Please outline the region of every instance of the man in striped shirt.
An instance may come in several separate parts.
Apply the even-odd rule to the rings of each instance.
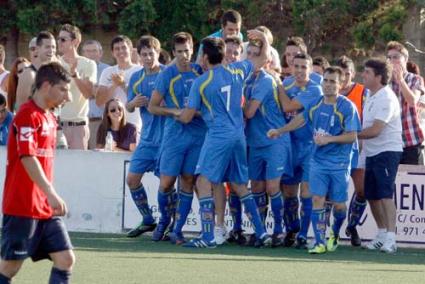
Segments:
[[[424,86],[420,76],[414,74],[407,71],[406,67],[409,56],[407,49],[400,43],[395,41],[392,41],[387,44],[387,58],[392,65],[393,69],[391,85],[392,89],[397,96],[399,100],[401,108],[402,132],[403,144],[403,154],[400,163],[403,164],[424,165],[424,162],[422,150],[423,148],[422,144],[424,140],[424,134],[420,126],[418,108],[417,104],[420,96],[424,94]]]

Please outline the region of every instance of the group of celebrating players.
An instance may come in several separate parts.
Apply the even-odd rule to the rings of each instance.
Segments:
[[[312,70],[312,59],[306,52],[306,46],[300,37],[289,38],[284,56],[293,73],[282,81],[273,64],[272,51],[269,41],[270,32],[263,27],[248,31],[249,42],[245,46],[238,40],[240,24],[234,10],[224,15],[222,30],[202,41],[196,64],[191,62],[193,43],[191,35],[183,31],[173,36],[172,46],[175,59],[171,65],[165,67],[159,63],[160,42],[152,36],[141,36],[137,49],[145,68],[132,75],[128,89],[127,110],[139,108],[143,123],[142,137],[132,157],[127,180],[133,200],[143,217],[142,223],[128,233],[129,238],[153,230],[152,241],[168,239],[173,243],[189,247],[213,247],[227,240],[254,246],[291,246],[296,242],[296,248],[307,248],[307,233],[312,220],[316,241],[309,253],[324,253],[325,230],[332,207],[334,220],[327,246],[327,251],[334,251],[338,245],[340,229],[347,215],[346,203],[350,170],[358,187],[362,191],[363,172],[357,164],[358,156],[357,134],[361,129],[359,114],[368,91],[360,84],[354,83],[355,69],[353,61],[343,55],[338,61],[339,67],[328,67],[322,76]],[[141,181],[143,174],[152,170],[159,176],[158,203],[160,216],[157,224],[153,218],[144,187]],[[184,238],[182,230],[192,206],[194,191],[199,200],[202,231],[200,236],[189,241]],[[353,245],[359,246],[361,242],[356,229],[366,205],[365,198],[355,196],[352,202],[346,233],[351,237]],[[245,237],[242,228],[242,204],[256,234]],[[227,234],[224,224],[224,210],[227,198],[234,228]],[[270,237],[264,228],[269,202],[274,221],[273,233]],[[320,197],[321,208],[317,210],[313,204],[313,196]],[[180,177],[177,190],[175,190],[176,177]],[[347,90],[346,96],[340,95],[342,90]],[[251,189],[247,189],[248,179],[251,183]],[[246,59],[240,60],[245,51]]]

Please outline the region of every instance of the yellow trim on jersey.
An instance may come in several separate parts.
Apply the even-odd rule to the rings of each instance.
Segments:
[[[211,81],[212,81],[213,77],[213,71],[211,70],[209,70],[208,76],[207,80],[202,83],[199,90],[201,97],[202,101],[206,107],[207,107],[210,112],[211,113],[212,113],[212,109],[211,105],[208,101],[204,93],[204,90]]]
[[[266,110],[263,104],[260,106],[260,111],[264,117],[265,115],[266,117]]]
[[[178,101],[178,100],[175,94],[174,85],[176,81],[182,78],[182,76],[183,75],[179,74],[178,75],[171,79],[169,86],[169,87],[171,98],[173,102],[177,108],[180,108]]]
[[[318,108],[319,108],[323,101],[323,99],[321,99],[319,103],[312,107],[309,112],[309,117],[312,122],[313,120],[313,112]]]
[[[237,69],[239,68],[233,69],[231,69],[227,66],[223,65],[224,69],[225,69],[231,73],[235,75],[239,75],[238,74],[242,77],[244,77],[244,74],[242,69]]]
[[[199,74],[195,68],[192,68],[191,71],[198,77],[202,74]]]
[[[284,86],[285,91],[289,90],[290,89],[295,86],[295,82],[296,84],[295,79],[292,83],[287,86]]]
[[[138,93],[137,90],[138,85],[140,85],[144,79],[145,77],[145,73],[144,71],[140,79],[135,82],[133,86],[133,93],[136,95],[140,95],[138,94],[142,95],[142,93]]]
[[[282,112],[281,107],[278,96],[278,87],[276,82],[274,78],[272,78],[273,95],[275,102],[280,112]]]
[[[340,122],[342,129],[345,129],[345,125],[343,123],[344,120],[343,115],[342,113],[338,111],[337,107],[337,103],[335,103],[334,106],[334,113],[339,117],[340,121]]]

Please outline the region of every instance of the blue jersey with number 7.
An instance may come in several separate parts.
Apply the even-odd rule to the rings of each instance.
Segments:
[[[227,65],[220,65],[209,70],[195,80],[190,90],[188,107],[200,111],[203,119],[207,125],[209,134],[221,134],[226,135],[243,134],[244,127],[242,105],[242,98],[244,83],[248,76],[253,72],[254,68],[253,64],[246,59],[245,61],[237,62]]]

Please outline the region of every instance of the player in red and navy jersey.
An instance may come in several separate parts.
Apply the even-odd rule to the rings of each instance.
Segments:
[[[68,283],[75,259],[69,237],[63,222],[58,216],[64,216],[67,211],[66,204],[56,192],[52,184],[53,178],[53,160],[56,141],[56,120],[51,110],[69,101],[70,76],[65,69],[57,63],[51,63],[40,67],[36,75],[35,82],[35,90],[30,100],[21,106],[20,110],[13,120],[8,141],[6,176],[3,197],[3,213],[1,245],[0,278],[0,283],[10,283],[11,279],[16,275],[26,258],[30,257],[35,261],[47,258],[53,260],[53,267],[51,271],[49,283]]]

